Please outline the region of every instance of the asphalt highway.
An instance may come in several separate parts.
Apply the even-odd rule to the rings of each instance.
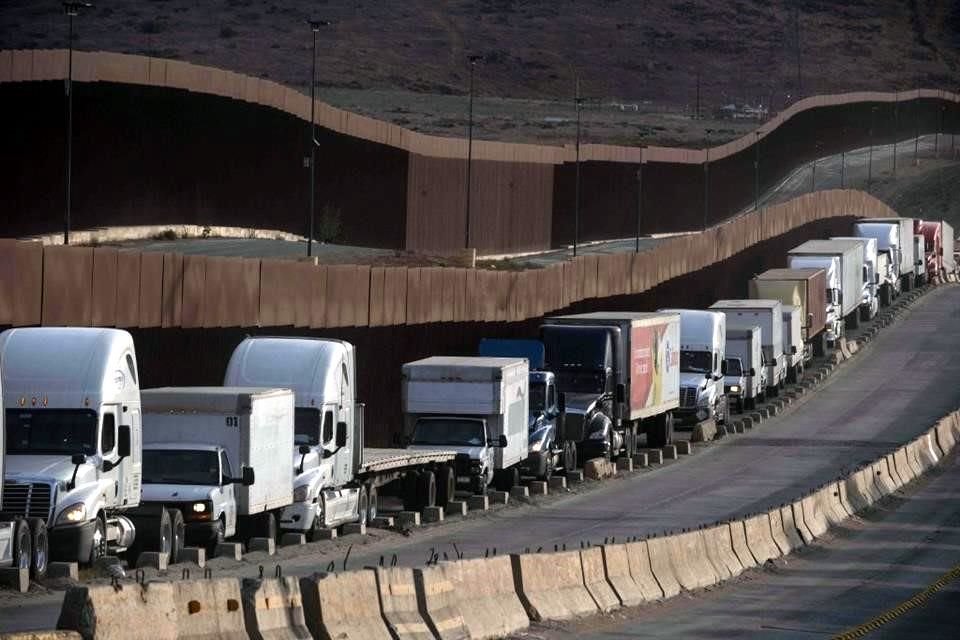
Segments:
[[[536,635],[543,639],[582,638],[594,640],[619,640],[649,638],[684,638],[692,640],[739,637],[773,639],[850,637],[885,638],[923,638],[949,640],[958,637],[957,628],[960,618],[960,582],[950,572],[960,561],[960,505],[957,488],[960,484],[960,458],[954,453],[940,467],[906,488],[905,495],[888,499],[850,522],[824,542],[783,559],[773,570],[753,571],[715,590],[684,595],[661,606],[642,607],[626,613],[627,621],[594,618]],[[917,597],[946,575],[941,587],[928,597]]]

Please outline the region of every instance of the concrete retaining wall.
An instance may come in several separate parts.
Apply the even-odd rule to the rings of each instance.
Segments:
[[[647,539],[646,546],[649,556],[651,570],[666,599],[680,594],[681,586],[677,574],[670,557],[667,537]],[[632,555],[641,553],[633,547],[627,552]]]
[[[708,557],[702,532],[698,530],[670,536],[666,538],[668,552],[678,581],[683,588],[689,591],[706,587],[719,583],[720,579]]]
[[[792,505],[786,505],[781,508],[781,520],[785,537],[792,550],[797,549],[805,545],[805,543],[796,522],[794,510]]]
[[[313,640],[306,625],[298,579],[291,577],[277,579],[245,579],[242,584],[242,592],[245,626],[250,637],[262,640]]]
[[[607,580],[623,606],[635,606],[649,600],[644,593],[643,589],[638,585],[631,574],[630,563],[626,545],[609,544],[602,547],[603,560],[606,571]]]
[[[300,580],[306,623],[313,637],[323,640],[394,640],[382,617],[375,574],[367,569],[337,574],[317,574]]]
[[[370,570],[375,574],[381,612],[393,636],[398,640],[433,640],[434,636],[420,612],[418,605],[417,591],[412,568],[393,567],[387,568],[378,567]],[[438,581],[437,587],[443,588],[442,581]]]
[[[713,527],[705,528],[702,532],[709,558],[717,571],[718,575],[725,579],[739,575],[743,570],[743,566],[733,549],[730,523],[724,523]]]
[[[616,593],[607,579],[602,547],[593,547],[580,552],[584,584],[600,610],[606,612],[619,608],[622,604]]]
[[[764,513],[743,520],[748,545],[753,555],[759,564],[781,557],[781,552],[773,540],[770,521],[768,514]]]
[[[526,610],[529,618],[534,621],[554,620],[558,621],[567,620],[598,612],[598,606],[584,583],[583,572],[579,550],[548,554],[532,554],[512,555],[514,579],[518,595]]]

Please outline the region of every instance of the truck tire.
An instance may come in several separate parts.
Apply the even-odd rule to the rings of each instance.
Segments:
[[[725,394],[721,398],[717,412],[716,423],[725,425],[728,421],[729,411],[730,411],[728,398]]]
[[[185,545],[185,525],[182,513],[177,509],[168,509],[171,522],[171,549],[168,564],[175,564],[179,562],[182,551]]]
[[[99,559],[106,555],[106,523],[102,515],[98,514],[96,521],[96,527],[88,558],[85,562],[79,563],[82,565],[91,566]],[[146,548],[141,542],[134,554],[133,563],[136,561],[136,556],[140,550]],[[139,540],[140,533],[137,533],[135,539]]]
[[[144,551],[165,553],[169,554],[171,549],[173,536],[172,523],[169,512],[165,509],[160,509],[156,517],[140,521],[136,531],[137,551]],[[137,561],[134,557],[132,565]]]
[[[450,502],[454,500],[456,487],[456,478],[453,468],[448,465],[440,465],[436,471],[436,499],[438,504],[445,507]]]
[[[207,552],[207,556],[211,558],[215,557],[216,549],[218,545],[224,542],[225,538],[226,525],[222,515],[221,517],[217,519],[217,528],[212,540],[208,544],[206,548]]]
[[[673,417],[671,412],[667,412],[657,416],[651,422],[647,432],[647,439],[648,447],[653,448],[661,448],[668,444],[671,444],[673,439]]]
[[[362,525],[366,525],[367,523],[369,504],[369,498],[366,486],[360,486],[357,502],[357,522]]]
[[[49,562],[49,539],[45,521],[40,518],[28,518],[27,522],[31,533],[32,555],[30,570],[31,579],[37,581],[41,580],[46,576]]]
[[[373,483],[368,483],[365,485],[368,498],[367,516],[366,520],[368,524],[378,517],[378,512],[379,500],[377,487]]]
[[[487,485],[485,475],[473,475],[470,480],[470,490],[473,495],[482,496],[487,496]]]
[[[30,528],[26,520],[18,519],[15,523],[14,528],[12,554],[12,567],[30,570],[32,565],[33,559]]]
[[[256,531],[257,536],[276,540],[278,536],[277,516],[272,512],[263,512],[257,520]]]
[[[892,301],[891,290],[891,286],[888,284],[883,284],[880,289],[880,305],[883,307],[889,307]]]
[[[519,485],[519,471],[515,466],[507,469],[501,469],[496,471],[494,477],[494,485],[498,491],[508,492],[515,486]]]
[[[860,312],[859,307],[857,310],[847,316],[845,320],[845,329],[857,329],[859,326],[860,316]]]
[[[564,441],[562,452],[561,465],[565,472],[575,470],[575,449],[574,451],[575,444],[570,441]]]
[[[629,458],[633,458],[639,448],[639,428],[636,422],[632,422],[626,431],[625,438],[625,455]]]
[[[417,473],[416,498],[417,512],[426,507],[432,507],[436,505],[437,495],[436,477],[432,471],[427,470]]]
[[[405,474],[402,479],[401,487],[404,510],[411,511],[418,511],[417,492],[418,473],[414,471],[410,471]]]

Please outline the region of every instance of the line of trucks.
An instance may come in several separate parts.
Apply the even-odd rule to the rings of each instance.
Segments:
[[[675,425],[710,420],[724,423],[732,412],[751,408],[802,375],[806,363],[911,286],[956,272],[952,229],[945,223],[895,218],[858,220],[852,236],[806,242],[787,253],[785,267],[758,274],[748,282],[748,299],[720,300],[706,309],[661,309],[656,312],[597,312],[544,318],[536,340],[482,340],[475,356],[433,356],[402,367],[403,425],[394,449],[364,447],[364,405],[358,401],[355,348],[345,341],[324,338],[248,337],[237,346],[226,368],[222,386],[141,389],[133,338],[123,330],[95,328],[16,328],[0,333],[0,475],[0,566],[27,567],[35,578],[44,576],[49,559],[91,564],[104,555],[126,553],[131,562],[141,551],[160,551],[176,562],[184,545],[213,547],[224,540],[302,533],[311,539],[342,524],[376,519],[382,496],[396,498],[407,511],[449,503],[458,493],[485,494],[491,486],[506,492],[526,477],[546,478],[596,457],[612,458],[672,443]]]

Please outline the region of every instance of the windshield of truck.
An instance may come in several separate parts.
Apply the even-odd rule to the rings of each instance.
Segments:
[[[295,445],[306,445],[313,446],[319,444],[320,432],[320,410],[313,408],[295,408]]]
[[[686,373],[707,373],[712,371],[712,353],[703,351],[681,351],[680,356],[680,371]]]
[[[529,388],[529,411],[532,413],[545,411],[546,405],[546,383],[542,382],[530,383]]]
[[[736,377],[743,375],[742,370],[742,365],[740,359],[730,359],[726,359],[727,371],[726,375]]]
[[[217,451],[169,450],[144,449],[143,453],[142,466],[142,483],[150,484],[202,485],[207,486],[220,485],[221,480]]]
[[[6,414],[6,448],[8,454],[62,454],[67,455],[82,454],[90,456],[97,453],[97,431],[98,417],[96,412],[92,410],[52,409],[7,409]]]
[[[483,422],[478,420],[470,419],[442,418],[444,419],[421,419],[417,420],[411,442],[413,445],[478,447],[485,445],[485,432]]]

